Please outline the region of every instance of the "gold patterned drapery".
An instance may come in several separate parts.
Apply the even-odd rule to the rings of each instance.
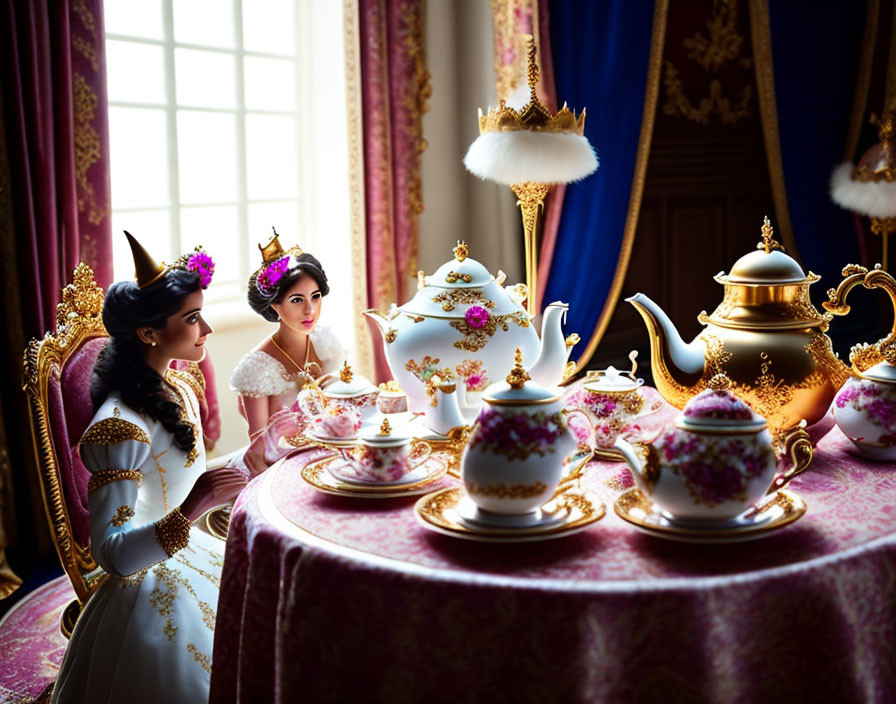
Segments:
[[[422,116],[427,111],[430,94],[429,74],[426,69],[423,0],[358,0],[358,16],[363,137],[366,243],[367,307],[385,310],[393,303],[401,303],[409,298],[416,272],[419,244],[418,221],[423,207],[420,161],[426,142],[422,134]],[[375,369],[377,378],[388,378],[389,374],[381,346],[375,345]]]

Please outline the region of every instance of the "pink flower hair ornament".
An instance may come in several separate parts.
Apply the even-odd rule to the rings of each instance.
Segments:
[[[215,263],[213,259],[201,246],[197,246],[193,252],[183,255],[177,259],[171,268],[194,272],[198,275],[200,288],[204,290],[208,288],[212,280],[215,268]]]
[[[256,278],[255,284],[260,293],[265,296],[270,296],[276,293],[279,282],[288,272],[290,267],[290,261],[291,255],[286,255],[272,262],[263,268]]]

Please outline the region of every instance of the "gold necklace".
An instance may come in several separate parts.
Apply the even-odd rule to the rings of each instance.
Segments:
[[[277,342],[275,338],[276,336],[276,332],[270,339],[276,348],[295,366],[298,371],[303,371],[304,367],[299,365]],[[310,339],[305,342],[306,344],[305,364],[307,367],[310,351]]]

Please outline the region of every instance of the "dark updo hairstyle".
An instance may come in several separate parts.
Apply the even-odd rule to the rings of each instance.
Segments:
[[[249,304],[253,310],[270,322],[277,322],[279,317],[275,310],[270,305],[274,303],[280,303],[286,293],[302,275],[306,274],[315,280],[323,297],[330,293],[327,277],[318,259],[307,252],[290,256],[289,267],[286,272],[277,283],[274,291],[266,296],[257,286],[257,278],[266,267],[262,267],[251,275],[249,279],[247,296]]]
[[[199,275],[191,271],[171,269],[158,281],[142,289],[130,281],[116,282],[106,292],[103,309],[103,324],[111,337],[98,356],[91,382],[91,396],[95,410],[102,404],[110,392],[117,391],[124,403],[137,412],[157,420],[173,435],[176,446],[187,453],[195,448],[194,426],[183,418],[181,405],[164,392],[163,378],[144,361],[145,344],[137,336],[137,329],[148,327],[160,329],[165,327],[167,319],[180,309],[186,296],[200,289]]]

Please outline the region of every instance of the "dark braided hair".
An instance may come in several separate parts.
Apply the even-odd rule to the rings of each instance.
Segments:
[[[309,253],[291,256],[288,270],[277,283],[276,289],[273,293],[266,295],[260,291],[255,283],[264,266],[252,274],[249,279],[247,296],[250,307],[256,312],[270,322],[277,322],[279,317],[275,310],[270,305],[274,303],[280,303],[287,292],[304,273],[314,279],[320,290],[322,296],[326,296],[330,292],[327,277],[318,259]]]
[[[157,282],[143,289],[131,281],[115,282],[106,293],[103,310],[103,322],[110,336],[109,340],[98,356],[91,382],[91,396],[95,410],[102,404],[110,392],[117,391],[121,396],[123,402],[136,411],[157,420],[173,435],[176,446],[186,452],[193,450],[196,442],[192,423],[183,419],[182,406],[165,392],[162,377],[144,362],[145,344],[137,337],[137,330],[144,327],[159,329],[165,328],[167,318],[178,311],[187,295],[199,289],[199,277],[195,272],[171,269]]]

